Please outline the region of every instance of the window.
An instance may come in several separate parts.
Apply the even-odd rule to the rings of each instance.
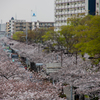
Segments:
[[[97,3],[97,7],[99,7],[99,3]]]
[[[66,4],[69,5],[69,3]]]
[[[76,3],[73,4],[76,5]]]

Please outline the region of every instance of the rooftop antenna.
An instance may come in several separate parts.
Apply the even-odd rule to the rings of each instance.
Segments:
[[[37,7],[35,5],[35,11],[37,17]],[[36,17],[36,19],[37,19],[37,18]]]
[[[31,23],[32,21],[32,14],[33,10],[31,10]]]
[[[15,19],[17,19],[17,14],[15,14]]]

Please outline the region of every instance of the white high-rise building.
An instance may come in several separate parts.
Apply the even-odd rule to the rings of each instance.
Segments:
[[[72,16],[83,17],[88,14],[95,15],[100,14],[100,0],[55,0],[55,26],[54,24],[55,28],[55,31],[58,31],[62,25],[67,25],[67,18],[71,18]]]

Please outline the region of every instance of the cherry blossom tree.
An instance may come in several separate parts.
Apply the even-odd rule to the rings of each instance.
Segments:
[[[90,56],[86,55],[88,54],[84,55],[85,60],[84,61],[80,54],[79,56],[78,54],[77,61],[77,65],[75,64],[76,60],[75,55],[71,56],[67,54],[62,54],[63,61],[61,70],[58,71],[60,72],[50,74],[49,78],[54,78],[52,79],[57,80],[57,83],[54,85],[49,82],[45,83],[41,77],[41,73],[33,73],[23,70],[19,69],[16,64],[15,62],[13,66],[17,66],[13,68],[12,65],[13,65],[12,62],[8,60],[6,61],[8,62],[4,62],[6,58],[7,59],[8,59],[7,56],[3,55],[3,49],[0,49],[2,53],[1,55],[3,60],[2,63],[0,58],[0,65],[5,65],[5,67],[0,67],[0,69],[2,68],[6,69],[2,71],[6,71],[5,74],[8,72],[14,72],[15,73],[14,78],[8,78],[11,80],[6,80],[6,78],[4,77],[0,77],[0,79],[4,80],[5,81],[0,81],[0,84],[4,85],[5,83],[5,87],[6,85],[9,86],[2,90],[0,91],[9,90],[9,89],[5,89],[8,88],[10,86],[6,84],[11,84],[13,83],[9,81],[13,81],[14,84],[16,84],[16,88],[18,87],[19,90],[18,95],[13,89],[14,92],[10,93],[14,93],[12,97],[11,96],[10,94],[8,96],[6,93],[7,92],[4,92],[7,97],[3,96],[3,94],[2,93],[2,98],[12,98],[20,99],[21,98],[25,99],[26,98],[32,98],[38,100],[39,98],[44,99],[49,99],[53,98],[51,99],[56,98],[57,100],[61,100],[60,99],[58,95],[59,91],[58,90],[62,88],[61,84],[65,83],[71,86],[72,84],[74,88],[75,86],[74,92],[78,93],[79,94],[86,94],[91,96],[92,99],[96,94],[99,98],[100,93],[100,89],[99,87],[100,83],[100,79],[99,66],[96,67],[94,66],[91,67],[91,61],[87,58]],[[38,62],[42,62],[43,63],[43,67],[45,70],[46,66],[46,63],[52,62],[51,63],[55,62],[57,63],[61,63],[61,52],[51,52],[49,53],[43,52],[43,47],[42,49],[40,44],[40,48],[38,48],[38,44],[30,45],[26,45],[26,44],[14,41],[15,40],[4,39],[4,42],[8,43],[12,42],[15,44],[10,47],[14,49],[14,50],[18,50],[18,54],[19,54],[27,58],[28,58],[36,63]],[[12,70],[7,70],[8,67],[6,65],[8,64],[12,64],[11,66]],[[30,74],[32,74],[32,81],[30,81]],[[15,68],[17,68],[16,71],[13,71],[14,69]],[[10,73],[9,73],[9,75],[13,75]],[[12,90],[10,90],[9,94],[11,91]],[[11,86],[15,87],[12,85],[11,85]],[[17,94],[16,97],[15,94]],[[0,71],[1,73],[1,69]],[[23,92],[20,92],[21,91]],[[18,97],[19,95],[19,98]]]

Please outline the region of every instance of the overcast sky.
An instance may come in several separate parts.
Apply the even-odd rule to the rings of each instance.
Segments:
[[[54,21],[54,0],[0,0],[0,24],[2,19],[2,23],[4,23],[8,22],[11,18],[12,17],[19,19],[17,20],[22,20],[31,21],[31,10],[36,11],[37,13],[37,20],[42,21]]]

